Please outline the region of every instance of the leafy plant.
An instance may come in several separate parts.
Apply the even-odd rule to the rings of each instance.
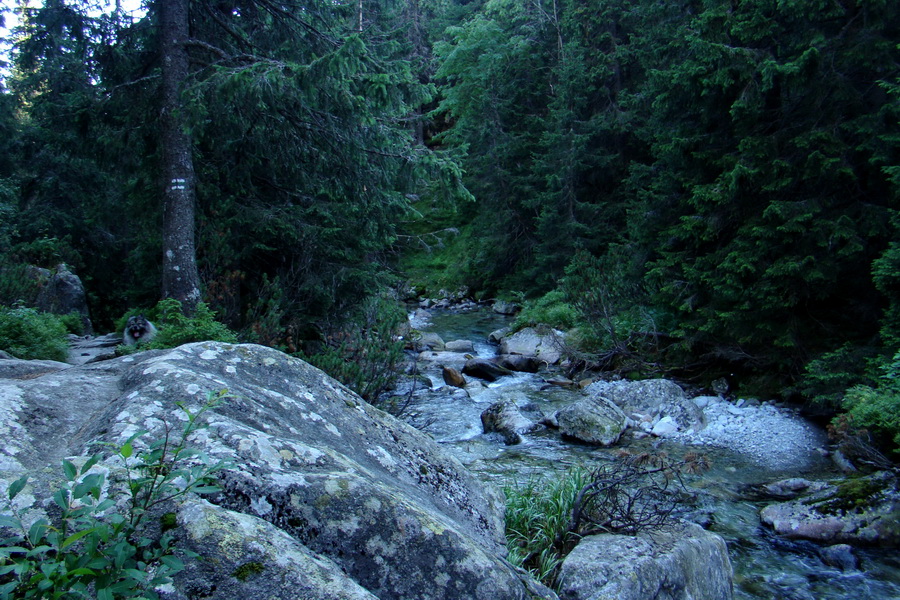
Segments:
[[[0,519],[0,527],[10,533],[0,539],[0,600],[36,598],[60,599],[93,598],[104,600],[123,598],[156,599],[155,588],[170,581],[172,576],[185,567],[178,556],[170,530],[155,535],[146,518],[155,507],[193,493],[203,494],[217,491],[213,477],[226,464],[212,461],[206,455],[188,446],[188,438],[200,428],[203,414],[227,396],[224,391],[210,395],[200,411],[192,412],[182,404],[177,405],[188,417],[179,435],[172,436],[167,426],[164,437],[137,451],[135,442],[148,432],[140,430],[115,450],[114,456],[123,464],[121,481],[106,482],[101,465],[102,454],[94,454],[80,466],[68,460],[61,461],[65,481],[52,497],[59,515],[28,523],[26,509],[16,507],[15,499],[26,488],[28,477],[22,477],[9,486]]]
[[[68,356],[68,347],[66,327],[58,316],[23,307],[7,308],[0,307],[0,347],[18,358],[27,360],[38,359],[64,361]]]
[[[518,329],[539,324],[544,324],[559,329],[571,329],[579,323],[579,314],[574,305],[568,299],[565,293],[561,290],[554,290],[533,301],[527,301],[514,322],[514,328]]]
[[[142,350],[173,348],[183,344],[201,341],[217,341],[229,343],[237,343],[237,335],[226,326],[215,320],[215,313],[203,302],[198,303],[195,314],[189,318],[181,312],[181,302],[170,298],[159,301],[156,306],[146,313],[148,318],[154,322],[159,331],[154,340],[140,346]],[[140,309],[127,312],[119,322],[118,330],[123,330],[128,317],[141,313]],[[119,346],[120,353],[126,353],[135,349]]]
[[[406,315],[394,301],[383,297],[376,297],[368,300],[356,316],[344,327],[328,336],[327,344],[320,352],[303,357],[352,389],[367,401],[375,403],[381,394],[395,383],[400,373],[399,368],[403,358],[404,341],[399,337],[400,328],[406,324]]]

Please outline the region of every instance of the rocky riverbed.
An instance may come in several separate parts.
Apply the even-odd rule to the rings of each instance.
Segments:
[[[780,535],[760,519],[761,510],[778,502],[777,498],[756,493],[760,486],[799,475],[812,481],[840,480],[842,476],[832,463],[825,433],[791,407],[772,401],[711,396],[690,397],[670,382],[597,382],[584,389],[559,386],[558,372],[545,366],[537,374],[517,373],[488,384],[469,379],[464,389],[444,387],[439,368],[449,363],[464,364],[467,359],[436,349],[419,357],[419,370],[433,382],[433,389],[420,389],[408,409],[407,418],[430,433],[472,470],[493,481],[522,481],[537,476],[550,476],[576,464],[590,466],[616,460],[618,452],[663,452],[673,456],[699,451],[709,456],[712,467],[704,476],[691,478],[690,486],[701,504],[694,517],[725,539],[734,570],[736,599],[877,600],[900,598],[900,563],[893,554],[864,545],[843,546],[826,542],[812,543]],[[484,432],[480,415],[490,407],[505,402],[532,422],[551,424],[557,411],[599,394],[615,401],[624,415],[624,435],[609,447],[583,443],[552,427],[532,428],[519,422],[523,431],[518,444],[508,445],[508,436]],[[460,314],[438,311],[419,314],[429,334],[447,340],[471,340],[479,358],[491,359],[501,347],[488,342],[488,336],[508,322],[487,312]],[[643,402],[650,390],[659,397],[655,404]]]

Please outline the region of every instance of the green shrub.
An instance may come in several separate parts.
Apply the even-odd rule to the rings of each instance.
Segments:
[[[21,304],[26,306],[34,305],[40,290],[40,283],[37,270],[27,264],[14,262],[3,258],[0,262],[0,305],[13,306]]]
[[[399,336],[400,329],[408,322],[405,312],[391,298],[375,297],[365,302],[359,311],[343,327],[329,335],[329,341],[320,352],[300,356],[349,387],[366,400],[377,405],[377,401],[383,392],[391,388],[399,376],[404,356],[404,342]]]
[[[100,600],[158,598],[155,588],[171,581],[171,576],[185,568],[178,556],[170,530],[154,536],[145,518],[153,508],[165,502],[181,499],[189,493],[209,493],[217,490],[212,476],[225,466],[188,447],[187,438],[201,426],[200,417],[225,397],[224,391],[210,396],[202,409],[194,414],[180,404],[187,417],[179,438],[157,440],[142,451],[135,452],[135,441],[147,432],[138,432],[116,450],[115,455],[122,464],[122,480],[108,487],[111,497],[104,497],[104,475],[93,468],[103,458],[97,453],[79,467],[67,460],[61,461],[65,482],[52,497],[60,513],[51,521],[43,517],[27,526],[27,509],[17,509],[14,500],[27,486],[27,476],[9,485],[0,526],[12,534],[0,539],[0,599],[93,598]],[[128,507],[124,514],[116,511],[117,499]]]
[[[76,335],[84,335],[84,322],[82,319],[82,315],[74,311],[65,315],[61,315],[58,317],[68,333]]]
[[[181,312],[181,303],[173,299],[164,299],[147,312],[137,309],[127,312],[117,323],[117,331],[123,331],[129,317],[144,313],[154,324],[158,330],[156,337],[148,343],[139,345],[141,350],[173,348],[183,344],[202,341],[216,341],[230,343],[237,343],[237,334],[223,324],[215,320],[215,313],[203,302],[198,303],[195,314],[189,318]],[[120,353],[134,352],[135,347],[119,347]]]
[[[877,388],[860,385],[849,389],[844,397],[843,404],[850,427],[854,429],[864,429],[871,433],[882,446],[893,446],[894,453],[900,453],[900,389],[890,386],[884,386]]]
[[[548,325],[557,329],[568,330],[578,325],[578,312],[574,306],[566,300],[566,294],[561,290],[552,290],[537,300],[527,301],[514,322],[515,329],[542,324]]]
[[[34,359],[65,361],[68,356],[67,330],[59,317],[48,313],[41,313],[33,308],[0,308],[0,349],[5,350],[17,358],[29,360]]]

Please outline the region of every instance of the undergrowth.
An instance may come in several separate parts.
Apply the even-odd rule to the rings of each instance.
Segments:
[[[192,493],[202,494],[218,491],[212,476],[227,465],[213,460],[188,445],[190,435],[204,426],[201,421],[203,414],[228,396],[224,391],[210,395],[202,408],[194,413],[179,403],[187,418],[179,434],[171,436],[168,427],[165,436],[138,450],[136,442],[148,432],[140,430],[113,451],[110,461],[100,453],[94,454],[79,466],[68,460],[61,461],[65,481],[53,495],[55,515],[31,521],[29,506],[16,500],[29,484],[25,476],[9,484],[0,512],[0,600],[96,598],[102,600],[159,598],[156,588],[171,581],[172,576],[184,568],[170,527],[165,526],[174,519],[162,517],[162,527],[147,520],[154,508]],[[104,476],[109,462],[120,464],[120,472],[109,481]]]

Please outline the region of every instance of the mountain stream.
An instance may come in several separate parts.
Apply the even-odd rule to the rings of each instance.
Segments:
[[[860,568],[843,571],[822,562],[813,543],[781,539],[760,524],[759,511],[767,503],[747,492],[752,486],[792,477],[819,479],[839,476],[827,459],[787,471],[763,467],[740,454],[723,449],[703,447],[712,467],[708,471],[687,481],[700,498],[709,529],[726,539],[734,571],[735,599],[798,600],[900,600],[900,555],[891,550],[853,548]],[[483,435],[480,414],[492,404],[503,399],[515,399],[518,405],[535,404],[546,416],[578,398],[580,392],[546,384],[542,377],[548,374],[517,373],[500,379],[472,399],[464,391],[445,388],[438,365],[420,362],[420,373],[432,380],[434,391],[415,395],[403,418],[427,432],[471,470],[501,486],[558,473],[575,466],[589,467],[615,460],[623,445],[630,451],[656,450],[675,457],[698,448],[656,438],[622,441],[611,449],[564,442],[557,431],[549,430],[524,435],[523,443],[507,447],[496,434]],[[497,348],[486,341],[489,333],[509,324],[509,319],[487,311],[460,313],[434,311],[424,331],[436,332],[444,340],[471,340],[479,357],[494,357]]]

